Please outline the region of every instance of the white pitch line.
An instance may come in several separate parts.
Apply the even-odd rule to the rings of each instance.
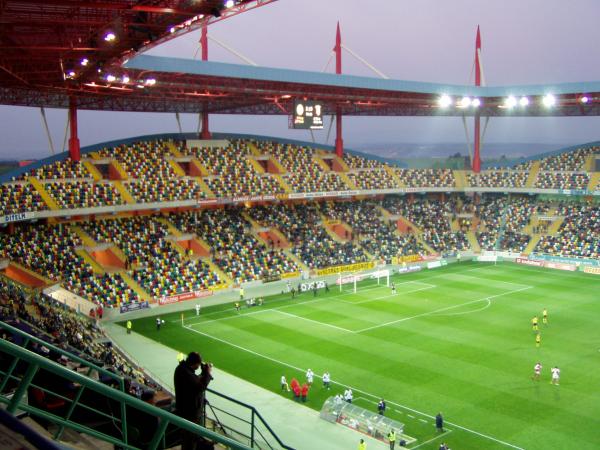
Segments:
[[[447,435],[453,431],[451,430],[447,430],[447,431],[426,441],[421,443],[420,444],[416,446],[411,448],[411,450],[417,449],[418,448],[440,438],[441,437]]]
[[[225,340],[194,329],[189,326],[183,326],[188,330],[214,340],[262,358],[304,373],[304,369],[298,367],[246,348]],[[525,449],[495,438],[445,420],[445,423],[462,430],[479,436],[518,450],[525,450]],[[433,419],[435,417],[428,414],[392,401],[388,401],[388,403],[428,418]],[[361,393],[375,399],[379,399],[380,397],[360,389],[334,381],[330,382],[342,387],[349,388],[358,393]],[[321,376],[315,374],[315,377],[322,378]]]
[[[420,418],[418,420],[423,423],[428,423],[428,421]]]
[[[487,304],[486,304],[482,307],[474,310],[462,312],[453,313],[449,313],[443,314],[445,313],[438,314],[441,316],[455,316],[471,314],[482,311],[486,309],[491,306],[491,300],[487,299]]]
[[[331,328],[350,333],[354,333],[354,331],[350,330],[330,324],[323,322],[321,322],[300,316],[284,312],[277,309],[272,309],[272,311],[291,317],[299,319],[317,324],[323,326],[331,327]]]
[[[386,326],[395,324],[403,322],[409,320],[430,315],[445,311],[454,309],[471,304],[492,299],[522,291],[533,288],[531,286],[523,288],[511,291],[467,302],[442,308],[436,310],[415,315],[377,325],[376,325],[358,330],[355,331],[355,333],[361,333],[365,331],[368,331]]]
[[[360,301],[358,302],[354,302],[344,301],[345,303],[356,304],[354,305],[362,304],[379,300],[389,298],[395,298],[399,296],[425,290],[429,290],[438,286],[433,286],[431,287],[426,287],[412,290],[404,292],[400,292],[396,294],[388,295]]]
[[[196,321],[190,324],[184,321],[184,323],[191,325],[208,324],[228,320],[239,318],[247,316],[252,315],[264,313],[272,310],[270,309],[260,309],[256,311],[234,314],[236,315],[221,318],[201,321]],[[175,320],[177,321],[172,321],[177,323],[181,323],[181,320]]]

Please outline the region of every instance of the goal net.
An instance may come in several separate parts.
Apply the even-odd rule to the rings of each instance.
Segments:
[[[380,269],[378,270],[364,271],[349,273],[340,273],[335,283],[338,284],[340,292],[344,290],[350,290],[355,293],[360,289],[360,286],[371,285],[384,285],[388,287],[390,286],[390,271],[387,269]]]

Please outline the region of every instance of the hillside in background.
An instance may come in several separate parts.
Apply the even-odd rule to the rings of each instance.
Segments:
[[[368,153],[392,159],[405,159],[420,158],[447,157],[459,153],[464,156],[468,155],[468,146],[464,143],[391,143],[377,143],[361,144],[353,146],[352,148]],[[485,143],[482,147],[482,159],[498,159],[504,156],[508,159],[513,159],[535,155],[569,146],[566,144],[513,143]]]

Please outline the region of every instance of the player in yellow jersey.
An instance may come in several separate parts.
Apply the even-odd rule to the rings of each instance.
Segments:
[[[532,328],[534,332],[538,332],[538,318],[539,317],[535,316],[531,319],[532,327]]]
[[[548,324],[548,315],[547,310],[548,309],[544,308],[543,313],[543,324],[546,325]]]
[[[536,335],[535,341],[536,343],[536,348],[539,348],[541,344],[541,334],[538,332]]]

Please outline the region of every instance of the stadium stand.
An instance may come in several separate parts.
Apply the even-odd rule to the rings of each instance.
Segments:
[[[536,182],[535,187],[543,189],[580,189],[578,190],[586,189],[590,180],[588,174],[583,172],[539,172]]]
[[[346,242],[340,242],[333,240],[323,227],[320,212],[316,204],[308,204],[304,205],[273,205],[268,207],[262,206],[249,209],[248,213],[251,217],[262,225],[276,228],[283,233],[293,246],[291,252],[311,269],[332,266],[350,264],[358,262],[364,262],[368,259],[362,248],[350,241]]]
[[[74,179],[90,179],[92,176],[81,162],[76,162],[69,159],[66,159],[62,161],[56,161],[38,168],[29,170],[17,178],[21,180],[25,180],[29,177],[34,177],[43,180]]]
[[[44,188],[51,196],[61,209],[81,208],[85,208],[105,206],[111,206],[123,204],[121,197],[112,184],[108,183],[96,183],[84,181],[77,181],[73,182],[49,182],[44,184]]]
[[[475,212],[477,216],[481,220],[480,225],[481,232],[476,234],[480,246],[482,250],[494,250],[499,236],[501,222],[501,218],[504,213],[507,201],[505,197],[483,197],[479,203],[475,204]]]
[[[166,238],[169,234],[168,227],[153,217],[146,216],[121,219],[86,222],[81,224],[81,228],[85,231],[97,242],[107,242],[114,243],[124,252],[128,266],[134,268],[133,279],[144,289],[156,298],[174,295],[192,291],[204,290],[217,286],[220,282],[218,275],[211,271],[208,265],[202,261],[185,259]]]
[[[361,156],[354,155],[346,152],[343,156],[344,162],[352,169],[382,169],[385,165],[373,159],[368,159]]]
[[[387,171],[383,169],[372,169],[367,170],[358,170],[350,172],[347,174],[351,181],[356,187],[358,189],[370,190],[375,189],[392,189],[398,187],[397,183]]]
[[[156,179],[149,182],[140,181],[138,180],[124,183],[124,185],[138,203],[160,202],[189,200],[205,198],[206,194],[195,180],[187,178],[177,178],[173,179]]]
[[[24,182],[13,182],[0,185],[0,215],[5,215],[33,211],[40,211],[49,209],[42,198],[31,184]]]
[[[592,258],[598,258],[600,255],[600,209],[594,205],[582,203],[573,203],[569,204],[561,204],[557,210],[557,215],[565,217],[556,235],[546,235],[541,238],[536,247],[536,252],[559,256],[570,256]]]
[[[529,173],[525,171],[491,170],[489,171],[483,171],[478,174],[472,173],[468,173],[467,176],[469,185],[473,187],[508,188],[520,188],[524,187]]]
[[[152,380],[139,368],[134,365],[113,346],[110,340],[95,320],[76,313],[48,296],[43,294],[27,292],[17,285],[0,278],[0,296],[1,314],[0,319],[27,333],[31,334],[107,369],[128,378],[127,385],[130,393],[139,397],[144,389],[161,390],[160,386]],[[32,350],[46,357],[61,356],[54,355],[42,346],[33,344]],[[7,334],[3,338],[15,341],[17,337]],[[68,364],[67,360],[61,359],[62,364]]]
[[[600,147],[596,146],[586,147],[578,148],[572,151],[559,153],[558,155],[546,157],[541,159],[541,169],[545,171],[579,171],[584,169],[586,158],[590,155],[600,153]]]
[[[210,245],[213,255],[213,259],[219,268],[236,283],[246,282],[260,279],[267,274],[281,276],[282,274],[296,272],[298,269],[297,265],[280,250],[268,247],[250,233],[250,224],[246,222],[242,216],[242,210],[238,208],[229,210],[223,209],[173,215],[170,220],[182,231],[196,234]]]
[[[454,187],[455,183],[453,171],[448,169],[395,169],[396,174],[405,185],[409,187]]]
[[[383,207],[392,213],[406,218],[416,225],[422,230],[422,239],[437,252],[442,253],[452,253],[465,250],[469,247],[467,238],[465,232],[461,231],[453,232],[450,227],[449,218],[454,212],[453,207],[450,202],[441,203],[428,200],[416,200],[412,202],[407,201],[402,198],[394,196],[384,198]]]
[[[375,257],[390,263],[393,257],[423,254],[427,253],[413,234],[398,234],[396,230],[396,224],[390,221],[386,223],[381,213],[379,202],[366,201],[358,202],[328,202],[322,206],[322,213],[330,218],[341,220],[352,226],[353,232],[357,234],[357,239],[366,252]]]

